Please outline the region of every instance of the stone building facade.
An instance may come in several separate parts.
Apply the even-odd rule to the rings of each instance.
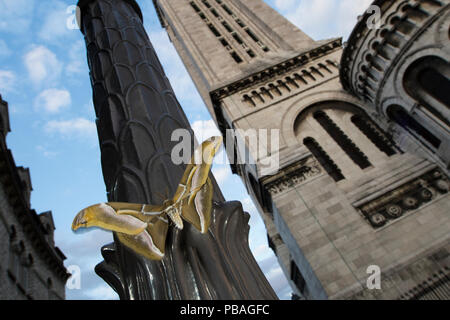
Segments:
[[[449,1],[414,0],[374,1],[381,8],[382,28],[377,30],[366,27],[370,14],[364,15],[344,48],[341,39],[315,41],[285,19],[261,0],[153,0],[161,21],[225,139],[233,148],[228,150],[233,172],[240,175],[266,223],[269,244],[274,251],[296,294],[306,299],[403,299],[450,298],[449,269],[450,206],[449,187],[449,63]],[[260,149],[271,150],[270,139],[261,139],[255,143],[240,134],[250,129],[275,129],[280,131],[280,171],[267,172],[265,166],[268,154]],[[381,269],[381,290],[371,290],[366,286],[371,265]],[[233,139],[247,142],[245,146],[255,164],[242,160],[247,158],[237,144],[230,144],[227,129],[241,130]]]
[[[32,188],[29,169],[16,166],[11,152],[6,146],[6,136],[10,131],[8,105],[0,96],[0,260],[0,300],[18,300],[22,299],[55,300],[65,299],[65,284],[69,276],[63,263],[66,258],[59,248],[55,246],[54,239],[55,225],[50,211],[38,214],[31,208],[30,199]]]

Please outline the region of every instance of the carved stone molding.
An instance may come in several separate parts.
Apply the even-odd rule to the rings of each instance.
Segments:
[[[450,6],[443,1],[398,0],[394,1],[377,0],[372,4],[381,7],[381,28],[368,28],[372,12],[366,12],[355,27],[347,43],[342,56],[340,78],[345,89],[362,99],[377,105],[386,80],[396,66],[398,62],[406,53],[412,44],[416,42],[422,31],[446,12]]]
[[[399,296],[397,300],[446,300],[450,299],[450,269],[447,265],[442,269],[432,275],[426,280]]]
[[[364,203],[357,208],[371,225],[375,228],[379,228],[411,211],[418,209],[427,203],[439,199],[449,192],[450,186],[448,179],[439,169],[435,169],[403,185],[398,188],[387,193],[380,197],[369,202]]]
[[[281,170],[278,174],[262,180],[263,186],[264,184],[266,190],[268,190],[271,195],[276,195],[281,193],[293,187],[300,185],[314,177],[320,175],[323,171],[323,170],[318,162],[314,157],[310,156],[310,157],[299,161]]]
[[[265,69],[240,80],[213,91],[211,95],[213,101],[219,101],[235,93],[264,82],[273,79],[274,76],[279,75],[283,75],[295,69],[305,65],[318,58],[326,55],[343,46],[341,37],[336,39],[333,39],[317,48],[301,54],[295,57],[278,64]]]
[[[336,76],[336,73],[339,68],[337,62],[331,60],[327,60],[307,67],[302,67],[276,78],[271,79],[266,83],[258,84],[260,85],[247,88],[242,94],[242,100],[248,107],[255,107],[265,105],[277,100],[288,97],[303,91],[319,82],[328,80],[331,78]]]

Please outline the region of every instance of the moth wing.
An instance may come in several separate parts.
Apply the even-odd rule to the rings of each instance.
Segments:
[[[190,186],[189,182],[190,182],[193,172],[193,170],[197,170],[191,159],[191,164],[188,164],[180,181],[174,196],[173,198],[173,202],[175,202],[178,200],[185,190],[189,190]]]
[[[116,203],[109,203],[116,211],[120,215],[126,215],[131,216],[140,220],[148,224],[155,216],[163,215],[162,211],[164,210],[164,206],[148,205],[138,204]]]
[[[85,228],[98,227],[108,231],[119,232],[131,235],[137,235],[147,228],[147,223],[144,222],[132,216],[124,215],[118,215],[112,207],[105,203],[101,203],[87,208],[79,212],[74,219],[72,225],[72,229],[75,231],[81,228]]]
[[[115,210],[116,212],[120,210],[128,210],[141,211],[143,204],[130,203],[122,202],[108,202],[107,204]]]
[[[211,216],[213,200],[213,185],[210,178],[207,178],[206,182],[200,189],[196,194],[192,202],[188,201],[187,199],[183,201],[181,210],[181,214],[183,218],[194,226],[198,230],[202,233],[207,233],[211,222]]]
[[[165,244],[167,235],[168,227],[168,222],[161,219],[155,219],[155,223],[149,223],[148,227],[140,234],[134,236],[120,233],[117,233],[118,240],[136,253],[148,259],[158,261],[164,258],[165,250]]]

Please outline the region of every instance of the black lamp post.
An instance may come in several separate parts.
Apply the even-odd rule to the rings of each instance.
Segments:
[[[81,30],[85,37],[101,153],[102,168],[109,201],[161,204],[164,199],[159,195],[167,193],[173,194],[185,168],[171,162],[171,151],[176,142],[170,141],[173,130],[183,128],[191,130],[187,119],[179,104],[143,26],[141,10],[134,0],[80,0],[78,5],[81,9]],[[162,262],[151,261],[137,255],[116,241],[101,250],[105,261],[96,266],[96,272],[113,287],[122,299],[278,299],[256,262],[248,246],[249,215],[243,212],[240,202],[225,202],[215,182],[215,195],[211,229],[208,234],[202,235],[188,224],[183,231],[170,228],[166,246],[166,255]]]

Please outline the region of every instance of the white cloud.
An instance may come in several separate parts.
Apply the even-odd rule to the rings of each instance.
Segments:
[[[34,0],[0,0],[0,31],[4,31],[17,34],[27,32],[32,20],[34,9]]]
[[[213,120],[206,120],[208,121],[199,120],[191,124],[191,126],[193,130],[198,141],[203,141],[213,136],[221,136],[221,134],[219,130]]]
[[[352,0],[316,0],[312,1],[300,0],[275,0],[274,6],[280,10],[288,19],[300,28],[306,33],[317,40],[333,37],[338,37],[343,36],[345,39],[350,33],[357,21],[357,16],[363,13],[374,0],[362,0],[358,1]]]
[[[185,110],[191,109],[202,110],[206,110],[205,106],[191,78],[174,47],[172,43],[171,43],[165,30],[155,32],[151,32],[150,27],[146,27],[150,39],[164,68],[166,74],[169,79],[172,79],[171,84],[176,95],[182,99],[184,103],[183,104]]]
[[[49,133],[55,133],[60,135],[66,138],[71,138],[75,137],[82,138],[89,138],[91,139],[96,138],[97,134],[96,126],[94,122],[83,118],[77,118],[75,119],[59,121],[49,121],[45,126],[45,130]]]
[[[229,166],[222,166],[218,167],[214,167],[212,171],[213,171],[213,174],[217,181],[219,185],[223,185],[228,179],[228,178],[232,176],[232,174],[231,170]]]
[[[43,82],[51,83],[58,79],[61,73],[62,69],[62,63],[59,61],[54,53],[44,46],[36,46],[24,55],[24,62],[30,78],[36,86],[37,85]]]
[[[9,92],[13,91],[16,83],[16,76],[12,71],[4,70],[0,70],[0,91],[5,92]]]
[[[85,46],[83,40],[79,40],[74,42],[70,48],[68,53],[69,59],[65,70],[68,75],[76,75],[86,73],[88,73],[86,64],[84,60],[86,56],[85,51]]]
[[[214,120],[199,120],[192,123],[191,127],[194,132],[196,139],[200,143],[208,139],[213,136],[221,136],[221,133],[214,122]],[[223,145],[220,150],[216,155],[213,163],[217,165],[229,165],[229,160]],[[230,173],[231,176],[231,170]]]
[[[62,38],[66,38],[72,35],[78,35],[79,30],[72,30],[67,27],[67,19],[71,16],[67,11],[68,5],[60,1],[53,0],[51,3],[51,7],[46,10],[46,15],[43,19],[42,27],[39,32],[38,35],[40,38],[48,42],[59,42]]]
[[[37,147],[36,145],[36,150],[40,153],[45,157],[48,158],[52,158],[58,155],[60,153],[52,151],[48,150],[49,149],[43,146],[39,145]]]
[[[101,300],[115,300],[119,299],[117,294],[110,286],[106,284],[102,284],[95,288],[90,290],[85,291],[86,296],[90,298],[90,299]]]
[[[0,58],[6,57],[11,55],[12,52],[11,51],[8,46],[4,40],[0,39]]]
[[[253,253],[256,258],[257,256],[259,260],[266,258],[271,255],[272,251],[271,250],[267,245],[268,244],[260,244],[260,245],[252,250]]]
[[[47,113],[57,113],[64,109],[68,108],[71,103],[71,97],[70,92],[66,90],[52,89],[47,89],[40,94],[36,99],[34,105],[36,110],[40,111],[44,111]]]

